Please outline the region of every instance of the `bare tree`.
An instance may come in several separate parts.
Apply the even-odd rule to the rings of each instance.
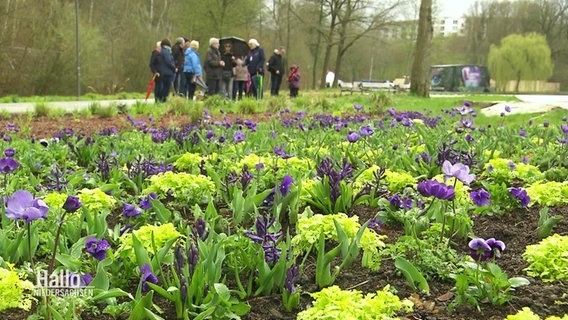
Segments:
[[[411,86],[410,91],[414,94],[425,97],[429,97],[430,83],[430,56],[433,33],[432,18],[432,0],[421,0],[417,38],[411,76]]]

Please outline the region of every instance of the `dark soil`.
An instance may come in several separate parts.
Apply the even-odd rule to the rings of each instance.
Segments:
[[[513,294],[515,298],[507,304],[500,306],[482,305],[480,311],[473,307],[459,306],[452,314],[446,309],[451,300],[453,283],[436,280],[429,281],[431,294],[426,296],[412,291],[405,279],[394,266],[393,261],[384,259],[379,271],[373,272],[356,264],[351,268],[341,272],[335,284],[344,289],[356,289],[365,293],[378,291],[388,284],[397,290],[399,298],[411,298],[415,304],[415,312],[398,316],[403,319],[476,319],[497,319],[501,320],[525,307],[529,307],[543,318],[552,315],[561,316],[568,313],[568,283],[564,281],[545,283],[537,279],[530,278],[530,285],[518,288]],[[520,209],[501,216],[483,216],[476,218],[473,230],[477,237],[500,239],[508,246],[498,264],[509,277],[526,276],[523,270],[529,265],[521,257],[527,245],[537,244],[540,240],[536,232],[539,216],[539,207],[535,207],[528,209]],[[50,119],[45,117],[33,119],[26,130],[27,123],[26,116],[15,116],[10,119],[0,119],[0,132],[4,131],[8,123],[14,123],[27,132],[27,137],[40,138],[52,138],[55,133],[67,128],[90,135],[104,129],[113,127],[119,130],[130,130],[132,126],[124,114],[115,117],[101,118],[95,116],[88,118],[80,118],[69,116],[56,119]],[[243,318],[248,320],[281,319],[295,319],[298,312],[309,307],[312,301],[308,293],[318,291],[315,282],[315,259],[308,259],[300,283],[303,292],[299,308],[296,312],[287,312],[282,306],[280,294],[264,297],[251,298],[246,302],[253,308]],[[563,215],[565,219],[556,225],[552,232],[568,236],[568,206],[550,207],[550,215]],[[152,126],[157,128],[183,125],[189,122],[188,116],[161,116]],[[356,207],[348,214],[357,214],[362,222],[375,216],[377,210],[365,207]],[[0,319],[25,319],[30,313],[15,309],[0,313]],[[388,238],[386,243],[393,243],[404,233],[401,227],[392,226],[384,231]],[[156,295],[154,300],[166,313],[161,315],[169,320],[175,313],[172,306]],[[467,241],[464,240],[455,247],[460,254],[468,254]],[[83,319],[112,319],[107,315],[83,314]],[[255,116],[247,116],[243,119],[255,119]],[[138,119],[147,121],[146,117]]]

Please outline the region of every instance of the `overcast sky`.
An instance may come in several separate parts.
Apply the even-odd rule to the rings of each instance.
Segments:
[[[476,0],[437,0],[440,7],[440,16],[458,17],[467,12],[469,8]]]

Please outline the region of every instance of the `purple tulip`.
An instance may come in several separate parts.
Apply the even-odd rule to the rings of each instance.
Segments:
[[[45,202],[41,199],[34,199],[31,193],[25,190],[19,190],[6,199],[6,216],[11,219],[16,220],[21,219],[25,220],[28,225],[31,221],[39,219],[46,219],[49,208]]]
[[[365,137],[370,136],[374,134],[374,130],[369,126],[362,126],[359,131],[360,134]]]
[[[435,197],[442,200],[453,200],[455,197],[455,191],[452,186],[448,186],[435,180],[427,180],[418,183],[417,188],[418,192],[422,195],[428,197],[434,196]]]
[[[63,205],[63,209],[68,213],[72,213],[78,210],[82,205],[82,201],[81,203],[78,197],[70,196],[68,196],[64,204]]]
[[[350,132],[347,137],[346,140],[352,143],[358,142],[357,141],[359,140],[359,136],[358,134],[354,132]]]

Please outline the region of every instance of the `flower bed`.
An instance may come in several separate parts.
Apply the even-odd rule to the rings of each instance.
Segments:
[[[405,112],[393,109],[364,113],[364,106],[355,105],[350,115],[293,113],[286,108],[257,123],[253,120],[211,120],[205,111],[200,122],[169,129],[143,125],[128,117],[133,130],[120,131],[109,128],[87,137],[65,129],[43,144],[28,140],[13,123],[7,127],[2,145],[6,156],[0,160],[6,201],[0,229],[0,267],[16,282],[30,281],[38,288],[69,289],[85,293],[45,299],[34,289],[36,299],[30,312],[64,318],[83,317],[183,318],[312,319],[322,312],[337,312],[338,317],[375,318],[398,316],[410,318],[434,316],[444,319],[503,319],[527,306],[542,318],[568,314],[568,302],[565,264],[551,262],[562,257],[566,240],[560,237],[568,232],[566,199],[568,195],[568,126],[566,122],[475,128],[475,110],[468,104],[440,112]],[[0,298],[17,300],[19,292],[0,288]],[[15,309],[0,310],[2,318],[21,313]],[[545,250],[533,247],[543,241],[548,255],[534,255]],[[353,306],[368,313],[351,314]]]

